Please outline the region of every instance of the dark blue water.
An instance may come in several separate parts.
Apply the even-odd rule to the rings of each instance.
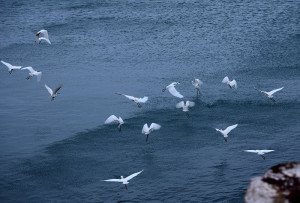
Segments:
[[[261,174],[274,164],[290,161],[299,161],[300,115],[299,105],[300,77],[300,5],[298,1],[156,1],[121,0],[117,1],[0,1],[0,59],[15,65],[30,66],[43,72],[42,82],[38,83],[35,78],[26,81],[27,71],[16,71],[9,75],[5,66],[0,63],[0,202],[148,202],[242,202],[250,178]],[[180,100],[167,93],[162,94],[160,89],[174,81],[180,82],[177,88],[187,99],[195,102],[196,106],[191,108],[189,121],[181,110],[174,108]],[[121,184],[103,182],[99,180],[128,175],[143,169],[145,171],[129,183],[127,192]],[[115,126],[103,126],[105,120],[110,114],[120,115],[125,121],[120,135]],[[125,98],[113,93],[117,91],[139,97],[148,96],[149,100],[141,109]],[[141,132],[143,124],[154,122],[162,125],[161,130],[152,133],[147,144]],[[34,47],[35,33],[43,28],[48,30],[52,45],[42,44]],[[253,89],[254,86],[267,91],[284,86],[283,90],[274,95],[277,102],[273,103],[266,97]],[[254,154],[240,152],[245,149],[272,149],[276,151],[266,155],[266,162]],[[53,88],[62,83],[61,94],[52,102],[44,86],[44,82]],[[223,128],[236,123],[240,125],[229,134],[228,144],[214,128]],[[239,89],[233,90],[220,82],[226,76],[237,81]],[[199,99],[191,82],[196,77],[204,82]]]

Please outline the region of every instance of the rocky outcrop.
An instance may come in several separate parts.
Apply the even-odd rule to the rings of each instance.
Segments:
[[[245,197],[245,202],[248,203],[274,203],[272,202],[279,203],[292,203],[296,202],[300,203],[300,162],[291,162],[289,163],[281,164],[271,167],[262,177],[258,177],[252,178]]]

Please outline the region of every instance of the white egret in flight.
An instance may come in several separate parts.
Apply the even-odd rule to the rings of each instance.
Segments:
[[[58,93],[59,95],[58,91],[62,88],[63,85],[59,85],[54,91],[49,87],[45,84],[45,87],[48,91],[51,96],[51,100],[52,102],[57,95]]]
[[[8,63],[1,60],[1,63],[5,65],[6,66],[7,66],[9,74],[11,74],[14,70],[23,68],[20,66],[14,66]]]
[[[196,88],[197,92],[197,97],[200,93],[200,86],[204,83],[200,80],[195,78],[195,81],[192,81],[192,85]]]
[[[123,123],[124,125],[124,122],[122,118],[121,117],[117,118],[115,115],[112,115],[110,116],[106,119],[105,124],[117,123],[118,125],[118,129],[120,133],[121,131],[121,127]]]
[[[216,129],[217,131],[221,132],[224,137],[225,142],[227,142],[228,134],[228,133],[234,129],[239,125],[237,124],[230,126],[225,129],[226,130]]]
[[[140,109],[142,106],[140,103],[146,103],[148,99],[148,97],[146,97],[146,96],[142,98],[138,98],[131,96],[127,95],[117,92],[114,94],[121,95],[122,95],[135,102]]]
[[[236,89],[237,87],[237,82],[234,80],[230,81],[228,77],[226,76],[222,81],[222,83],[224,83],[228,84],[231,89],[232,89],[233,85]]]
[[[145,124],[144,125],[142,129],[142,134],[143,134],[147,135],[146,139],[146,143],[148,141],[148,137],[151,132],[155,130],[159,130],[161,127],[161,125],[155,123],[151,123],[150,127],[149,128],[147,123]]]
[[[187,100],[184,104],[184,101],[179,102],[176,106],[176,108],[183,108],[183,111],[186,112],[187,119],[188,118],[190,117],[188,113],[189,109],[189,107],[193,107],[195,104],[194,102],[188,101]]]
[[[111,182],[119,182],[123,184],[123,186],[124,184],[127,191],[128,189],[127,184],[129,184],[129,182],[127,182],[141,173],[144,172],[142,171],[144,170],[140,171],[131,175],[128,176],[124,178],[122,175],[120,179],[112,179],[104,180],[102,181]]]
[[[165,87],[162,91],[163,92],[165,92],[167,90],[174,96],[179,98],[183,98],[183,94],[182,96],[175,88],[176,85],[181,83],[177,82],[172,82],[171,84]]]
[[[20,70],[27,70],[29,71],[29,75],[30,76],[26,77],[27,80],[34,76],[37,76],[37,80],[38,82],[40,81],[42,76],[42,72],[34,70],[33,68],[29,66],[30,67],[25,67]]]
[[[283,89],[285,87],[280,87],[282,88],[275,89],[269,92],[263,91],[256,88],[254,88],[254,89],[267,95],[269,99],[270,98],[273,102],[276,102],[274,98],[273,99],[273,94]]]
[[[48,44],[52,44],[51,43],[49,39],[48,31],[43,29],[41,30],[36,33],[36,39],[35,43],[36,41],[40,44],[42,40],[46,41]],[[41,33],[43,36],[44,37],[40,37]]]
[[[257,153],[259,155],[265,160],[265,156],[262,156],[266,153],[267,153],[275,151],[276,150],[243,150],[246,152]]]

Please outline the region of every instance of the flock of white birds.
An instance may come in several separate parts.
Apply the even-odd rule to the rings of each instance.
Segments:
[[[5,65],[8,69],[9,74],[13,74],[11,73],[15,70],[27,70],[29,71],[29,75],[26,78],[28,81],[31,77],[36,76],[37,78],[37,80],[39,83],[42,77],[42,73],[43,72],[34,70],[31,66],[21,68],[23,67],[21,66],[14,66],[2,60],[1,59],[1,63]],[[35,45],[38,41],[39,45],[42,41],[46,41],[48,44],[52,44],[51,43],[49,39],[48,31],[43,29],[36,33],[36,39],[34,42]],[[51,97],[51,101],[53,101],[55,97],[60,93],[57,92],[61,89],[62,85],[60,85],[56,88],[53,90],[46,84],[45,83],[45,87],[49,93]],[[43,36],[41,37],[40,35],[42,34]]]
[[[28,81],[31,77],[36,76],[38,82],[40,81],[42,76],[42,72],[34,70],[31,66],[26,67],[18,66],[14,66],[6,62],[1,60],[1,63],[5,65],[8,69],[9,75],[15,70],[28,70],[30,74],[26,78]],[[146,142],[148,142],[149,135],[152,131],[159,130],[162,126],[156,123],[151,123],[150,128],[146,122],[142,129],[142,134],[146,134]],[[102,181],[115,182],[119,182],[125,185],[126,190],[128,190],[127,184],[130,182],[127,182],[144,171],[143,170],[128,176],[124,178],[122,175],[120,179],[112,179],[104,180]],[[38,41],[39,44],[44,41],[51,44],[47,30],[42,29],[36,33],[36,39],[34,43],[35,45]],[[165,92],[167,90],[174,96],[180,98],[185,97],[176,90],[175,86],[181,84],[178,82],[173,82],[164,88],[163,88],[162,92]],[[182,108],[183,112],[185,112],[188,119],[190,118],[189,113],[188,115],[189,107],[194,107],[195,103],[191,101],[181,101],[176,104],[176,108]],[[106,119],[105,124],[117,123],[119,132],[121,132],[121,128],[124,123],[123,119],[120,116],[119,118],[114,115],[111,115]],[[130,100],[136,103],[139,108],[142,107],[141,103],[145,103],[148,101],[148,97],[139,98],[116,92],[115,94],[124,96]],[[51,97],[51,102],[59,94],[58,91],[62,88],[62,84],[53,90],[45,83],[45,87],[49,93]],[[239,125],[237,124],[227,127],[225,130],[217,129],[215,130],[218,131],[223,135],[225,142],[227,142],[228,134]],[[267,92],[254,88],[256,90],[260,92],[265,94],[274,102],[273,94],[283,89],[283,87]],[[237,84],[236,80],[230,81],[227,75],[221,82],[227,84],[231,88],[237,88]],[[264,154],[275,150],[243,150],[247,152],[255,153],[259,155],[265,160]],[[200,79],[195,79],[195,81],[192,81],[192,85],[196,88],[197,96],[200,94],[200,88],[203,83]]]

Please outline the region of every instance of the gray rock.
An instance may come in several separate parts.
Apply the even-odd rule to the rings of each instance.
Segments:
[[[252,178],[247,191],[245,198],[245,203],[273,203],[271,202],[280,203],[292,203],[296,202],[300,203],[300,162],[291,162],[289,163],[279,164],[270,168],[262,177],[258,177]]]

